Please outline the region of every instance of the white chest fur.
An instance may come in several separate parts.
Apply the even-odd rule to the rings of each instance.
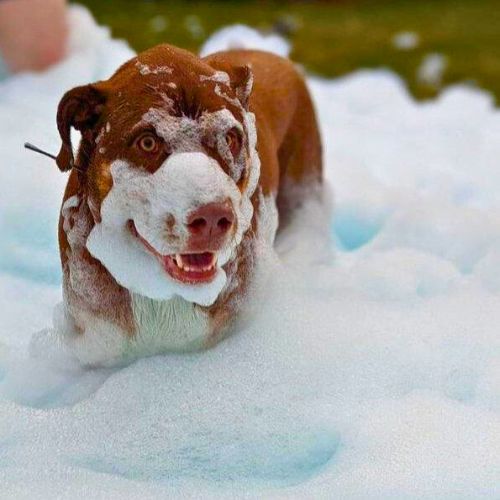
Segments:
[[[201,349],[209,334],[209,323],[207,314],[194,304],[179,297],[175,297],[169,300],[156,300],[132,293],[132,309],[137,328],[137,332],[133,339],[129,340],[129,348],[142,354],[172,351],[187,351]]]

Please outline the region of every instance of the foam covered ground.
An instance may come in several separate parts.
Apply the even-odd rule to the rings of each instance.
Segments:
[[[65,178],[50,160],[22,150],[25,139],[54,152],[59,148],[54,116],[59,97],[71,86],[106,77],[133,52],[96,25],[84,9],[71,10],[72,38],[69,59],[43,75],[21,75],[0,83],[0,447],[0,496],[7,498],[374,498],[478,499],[500,497],[500,115],[489,94],[465,87],[448,88],[437,101],[415,103],[398,77],[387,71],[361,71],[338,80],[309,79],[321,122],[326,152],[326,175],[335,190],[335,213],[329,232],[324,229],[328,216],[322,207],[310,206],[278,242],[282,260],[273,264],[271,283],[260,293],[256,315],[233,336],[207,353],[148,357],[121,369],[84,370],[71,366],[59,371],[26,352],[31,334],[50,325],[53,306],[61,299],[55,228]],[[243,37],[246,32],[236,29],[210,40],[211,50]]]

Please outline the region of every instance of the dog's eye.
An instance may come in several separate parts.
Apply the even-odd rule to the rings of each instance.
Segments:
[[[136,140],[136,144],[139,149],[147,153],[154,153],[158,151],[159,147],[159,140],[151,133],[147,133],[142,135]]]
[[[229,148],[233,156],[237,156],[241,149],[242,143],[241,136],[237,128],[231,128],[226,134],[226,141]]]

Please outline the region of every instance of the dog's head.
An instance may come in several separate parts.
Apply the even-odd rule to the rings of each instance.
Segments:
[[[57,161],[60,170],[77,169],[81,187],[95,223],[87,240],[87,248],[107,269],[121,285],[133,292],[156,299],[170,299],[174,294],[201,305],[211,305],[224,287],[227,279],[223,266],[234,258],[245,233],[251,226],[253,211],[251,199],[258,182],[260,166],[256,152],[256,134],[253,114],[247,111],[252,82],[251,70],[247,67],[232,67],[216,70],[188,52],[163,44],[147,51],[123,65],[109,80],[73,89],[64,96],[59,106],[57,118],[62,145]],[[82,136],[77,157],[73,159],[70,134],[72,127],[80,131]]]

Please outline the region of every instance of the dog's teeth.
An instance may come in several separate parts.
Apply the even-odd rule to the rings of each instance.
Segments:
[[[179,268],[187,272],[207,272],[213,270],[217,263],[217,255],[213,253],[212,257],[211,262],[205,266],[195,267],[191,266],[184,262],[181,254],[176,254],[172,257],[174,261]]]
[[[183,268],[183,264],[181,255],[180,254],[176,254],[174,258],[178,267]]]
[[[176,254],[176,257],[175,257],[178,267],[186,271],[190,271],[190,267],[183,261],[181,254]]]

